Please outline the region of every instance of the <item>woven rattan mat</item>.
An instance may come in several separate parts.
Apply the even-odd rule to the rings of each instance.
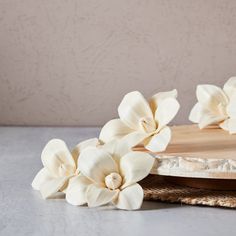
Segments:
[[[180,203],[194,205],[202,205],[218,207],[236,208],[236,191],[224,191],[210,190],[194,188],[178,185],[165,181],[160,177],[156,175],[150,175],[140,182],[140,183],[144,190],[144,200],[150,200],[161,201],[175,203]]]

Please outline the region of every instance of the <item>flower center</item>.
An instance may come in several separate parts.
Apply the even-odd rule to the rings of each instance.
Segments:
[[[112,190],[114,190],[120,187],[122,183],[122,177],[117,173],[112,173],[110,174],[105,177],[105,181],[106,187]]]
[[[149,117],[143,117],[139,120],[139,124],[142,130],[143,131],[147,133],[150,133],[155,131],[156,129],[156,124],[154,120],[155,119],[153,119]]]

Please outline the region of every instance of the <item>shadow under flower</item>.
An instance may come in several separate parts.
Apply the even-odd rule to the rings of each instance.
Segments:
[[[150,210],[148,211],[153,210],[164,209],[175,208],[182,207],[184,206],[180,204],[170,203],[166,203],[151,201],[144,201],[141,208],[139,210],[143,211]]]

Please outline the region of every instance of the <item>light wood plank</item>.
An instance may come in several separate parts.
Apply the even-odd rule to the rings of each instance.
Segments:
[[[233,179],[236,179],[236,135],[231,135],[227,132],[221,129],[214,127],[201,130],[196,125],[186,125],[182,126],[176,126],[172,127],[172,139],[166,151],[159,153],[153,153],[157,158],[154,166],[152,172],[154,174],[169,176],[203,178]],[[137,149],[145,151],[143,148],[138,147]]]

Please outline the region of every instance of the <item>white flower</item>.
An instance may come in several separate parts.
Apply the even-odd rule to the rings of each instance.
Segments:
[[[222,89],[214,85],[198,85],[197,88],[196,93],[198,101],[192,109],[189,116],[190,121],[195,122],[193,123],[198,123],[200,130],[210,125],[217,125],[231,134],[236,134],[236,77],[231,77],[225,84]]]
[[[67,187],[68,180],[77,173],[77,160],[81,151],[85,149],[89,146],[96,146],[98,143],[98,139],[94,138],[95,139],[90,139],[80,143],[74,148],[72,152],[69,151],[64,141],[57,139],[53,139],[49,141],[43,150],[41,155],[41,159],[44,167],[41,169],[35,177],[32,183],[32,187],[36,190],[40,191],[44,199],[51,197],[54,194],[59,191],[65,191]]]
[[[171,131],[167,124],[174,118],[177,113],[179,109],[179,104],[176,99],[177,95],[176,89],[171,91],[158,93],[152,97],[148,102],[141,93],[137,91],[131,92],[124,96],[124,97],[118,108],[118,112],[120,119],[115,119],[111,120],[105,124],[101,131],[99,139],[105,143],[106,143],[112,140],[121,138],[125,136],[128,142],[134,146],[140,144],[144,144],[145,148],[151,151],[156,152],[160,152],[165,150],[170,140],[171,136]]]
[[[66,195],[66,200],[73,205],[82,205],[87,203],[89,207],[95,207],[111,203],[120,209],[133,210],[140,208],[143,200],[143,191],[141,186],[137,183],[148,175],[154,163],[154,159],[150,154],[142,152],[130,152],[126,153],[125,148],[123,144],[115,146],[110,143],[101,148],[90,147],[81,152],[78,162],[78,167],[80,171],[80,175],[72,178],[69,183]]]

